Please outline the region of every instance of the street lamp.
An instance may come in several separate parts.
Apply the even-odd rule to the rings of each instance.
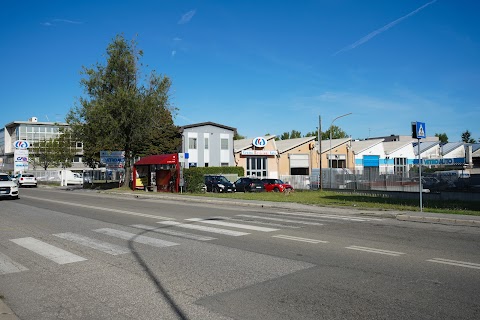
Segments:
[[[337,117],[332,120],[330,128],[330,143],[329,158],[330,176],[330,190],[332,187],[332,165],[332,154],[331,156],[332,148],[332,135],[333,123],[338,119],[352,114],[353,113],[348,113]],[[338,159],[337,161],[337,167],[338,165]]]

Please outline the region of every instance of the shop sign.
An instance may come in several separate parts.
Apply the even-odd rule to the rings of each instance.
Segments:
[[[265,138],[261,137],[257,137],[252,140],[252,144],[256,147],[265,147],[267,143],[267,140]]]
[[[278,152],[274,150],[242,150],[241,153],[241,155],[248,156],[256,156],[260,155],[267,156],[274,156],[278,154]]]
[[[28,141],[24,140],[19,140],[15,141],[13,145],[14,145],[15,149],[28,149],[30,145],[30,143]]]
[[[123,168],[125,164],[125,152],[123,151],[100,151],[100,163],[104,164],[109,168]]]
[[[422,164],[425,165],[461,165],[465,163],[465,158],[443,158],[441,159],[422,159]],[[414,159],[413,163],[418,165],[419,162],[418,159]]]

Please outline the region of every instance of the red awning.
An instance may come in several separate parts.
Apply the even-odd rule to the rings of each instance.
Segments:
[[[153,155],[142,158],[134,164],[135,166],[140,165],[146,165],[167,164],[174,164],[178,163],[178,154],[163,154],[161,155]]]

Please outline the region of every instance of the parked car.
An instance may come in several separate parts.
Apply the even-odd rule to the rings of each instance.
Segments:
[[[239,192],[261,192],[265,191],[265,188],[264,183],[261,179],[244,177],[246,178],[239,178],[235,183],[235,187],[238,193]]]
[[[221,175],[206,175],[204,178],[207,193],[208,192],[219,192],[224,193],[231,192],[235,192],[235,185],[230,182],[227,178]]]
[[[19,195],[19,189],[17,183],[13,181],[11,177],[8,174],[4,173],[0,173],[0,198],[7,197],[11,198],[18,199]]]
[[[17,182],[20,187],[30,186],[37,187],[37,181],[36,177],[32,174],[24,173],[20,173],[17,177]]]
[[[265,191],[270,192],[278,192],[293,191],[293,187],[289,184],[283,182],[282,180],[278,179],[261,179],[264,183],[265,189]]]

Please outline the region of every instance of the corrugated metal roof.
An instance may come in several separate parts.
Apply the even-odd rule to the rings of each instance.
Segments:
[[[420,142],[420,153],[424,153],[426,151],[439,145],[441,143],[437,142],[430,142],[426,141],[428,142]],[[415,155],[418,156],[418,146],[417,148],[418,143],[414,142],[413,144],[414,150]]]
[[[464,145],[464,143],[462,142],[450,142],[441,146],[441,155],[443,155],[443,156]]]
[[[236,153],[249,148],[253,146],[252,142],[253,138],[248,138],[244,139],[236,140],[233,141],[234,145],[234,152]],[[268,135],[264,137],[268,141],[275,138],[277,136],[275,135]]]
[[[385,154],[391,154],[396,151],[407,146],[411,145],[411,141],[392,141],[390,142],[383,142],[383,143]]]
[[[298,138],[285,140],[281,140],[275,141],[276,146],[279,153],[283,153],[297,147],[307,143],[315,140],[315,137],[305,137],[301,138]]]
[[[339,139],[326,140],[322,140],[321,143],[321,149],[322,153],[324,153],[330,150],[331,147],[333,149],[341,145],[346,143],[352,139],[350,138],[341,138]],[[316,144],[316,145],[318,149],[318,141]],[[331,141],[331,145],[330,143]]]
[[[383,139],[368,139],[370,140],[366,140],[356,141],[357,140],[352,141],[352,149],[355,154],[358,154],[370,148],[383,142],[385,140]]]

